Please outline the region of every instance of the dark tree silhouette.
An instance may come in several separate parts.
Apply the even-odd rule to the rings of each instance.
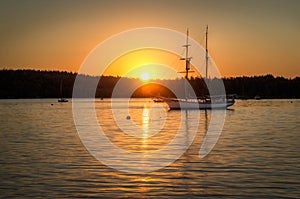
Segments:
[[[77,73],[54,71],[24,70],[4,70],[0,70],[0,98],[60,98],[60,82],[63,82],[63,97],[70,98],[72,95],[73,86]],[[288,79],[283,77],[275,77],[269,74],[270,75],[246,77],[247,76],[224,78],[223,80],[227,94],[236,94],[238,98],[244,99],[253,98],[258,95],[262,98],[300,98],[300,77],[296,77],[292,79]],[[132,95],[132,97],[153,97],[159,95],[169,97],[174,97],[174,91],[178,91],[183,89],[183,79],[169,80],[156,80],[156,83],[142,84],[139,79],[125,78],[124,88],[129,88],[134,85],[140,84],[141,85]],[[96,90],[95,97],[102,98],[108,98],[112,96],[112,92],[120,77],[106,76],[97,77],[86,75],[79,75],[89,81],[98,81],[98,85]],[[189,80],[190,84],[194,89],[196,95],[200,97],[209,94],[203,78],[197,77]],[[214,83],[214,81],[219,81],[219,79],[209,79],[210,83]]]

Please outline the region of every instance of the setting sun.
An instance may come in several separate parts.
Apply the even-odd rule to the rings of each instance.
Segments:
[[[145,81],[149,80],[149,74],[144,72],[144,73],[141,74],[141,78],[144,82]]]
[[[179,75],[171,71],[172,67],[176,71],[181,71],[184,64],[181,60],[179,56],[170,52],[158,49],[152,49],[146,48],[148,49],[141,49],[129,52],[123,55],[112,62],[109,66],[104,73],[104,75],[123,76],[133,78],[138,78],[144,81],[152,79],[169,79],[171,78],[176,79]]]

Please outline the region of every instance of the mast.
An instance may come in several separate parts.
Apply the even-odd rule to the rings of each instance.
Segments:
[[[206,63],[205,61],[206,65],[206,80],[208,77],[208,26],[207,24],[206,31],[206,61],[205,59]]]
[[[186,44],[182,46],[186,48],[186,53],[185,58],[181,58],[181,60],[185,60],[186,61],[186,65],[185,74],[186,72],[185,78],[188,79],[188,73],[190,69],[190,63],[191,57],[188,56],[189,48],[190,44],[189,43],[189,29],[187,29],[187,33]]]
[[[186,51],[185,58],[181,58],[180,60],[185,60],[186,65],[185,72],[185,77],[187,81],[188,79],[188,75],[190,68],[190,63],[191,57],[189,57],[189,45],[190,47],[189,40],[189,30],[187,27],[187,31],[186,44],[182,46],[186,48]],[[187,97],[187,88],[186,81],[184,81],[184,93],[186,99]]]

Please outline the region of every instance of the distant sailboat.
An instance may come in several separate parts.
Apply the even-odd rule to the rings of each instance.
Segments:
[[[187,109],[212,109],[217,108],[219,109],[226,108],[233,105],[235,102],[233,96],[226,96],[228,97],[220,96],[205,96],[207,97],[198,98],[194,99],[194,98],[191,99],[186,97],[185,99],[169,98],[164,98],[164,100],[168,105],[170,110]],[[189,33],[187,29],[187,36],[186,45],[183,46],[186,48],[186,57],[181,59],[186,61],[186,65],[185,76],[188,81],[188,73],[190,69],[190,62],[191,58],[188,55],[189,42],[188,39]],[[208,29],[208,25],[206,28],[206,80],[208,77],[208,73],[207,75],[208,67],[208,50],[207,43]]]
[[[61,80],[60,85],[60,99],[59,97],[58,102],[62,103],[67,102],[68,102],[68,99],[63,98],[63,90],[62,89],[63,85]]]
[[[154,103],[155,102],[158,103],[164,102],[164,99],[161,97],[157,97],[153,98]]]

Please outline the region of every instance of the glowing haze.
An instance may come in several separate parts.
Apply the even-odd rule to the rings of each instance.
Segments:
[[[205,25],[209,24],[209,45],[210,55],[218,66],[222,76],[230,76],[271,74],[289,77],[300,76],[300,27],[299,23],[300,15],[299,9],[300,1],[294,0],[275,0],[269,1],[265,0],[226,0],[205,1],[199,0],[168,0],[151,2],[141,0],[115,1],[81,1],[73,0],[57,1],[30,0],[26,1],[2,1],[0,8],[1,25],[0,30],[0,68],[16,69],[23,68],[52,70],[77,71],[86,56],[96,45],[113,35],[129,29],[152,26],[173,29],[184,33],[189,26],[190,30],[190,35],[200,43],[204,44]],[[116,60],[107,70],[105,74],[112,75],[120,75],[131,67],[158,62],[178,68],[180,63],[184,69],[184,63],[177,60],[176,56],[166,52],[150,52],[146,50],[139,52],[133,52]],[[136,77],[145,78],[160,78],[160,76],[151,76],[159,67],[151,65],[152,69],[148,71],[142,71]]]
[[[118,58],[111,63],[104,73],[104,75],[116,74],[116,75],[136,78],[137,77],[143,80],[152,79],[164,79],[180,77],[182,76],[180,74],[176,75],[176,76],[165,67],[171,67],[178,71],[183,70],[184,62],[179,60],[181,59],[176,55],[169,52],[157,49],[142,49],[140,50],[132,51]]]

